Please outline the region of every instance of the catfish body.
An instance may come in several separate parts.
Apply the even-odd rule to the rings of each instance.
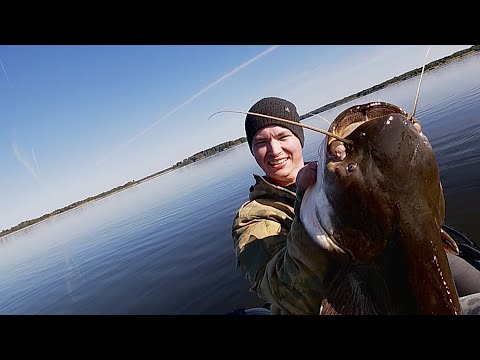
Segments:
[[[317,173],[317,182],[305,192],[301,208],[301,219],[312,239],[327,251],[338,254],[340,270],[331,283],[325,295],[321,310],[322,314],[460,314],[461,310],[457,294],[440,234],[445,215],[445,205],[436,158],[427,138],[419,130],[418,122],[398,107],[389,103],[377,102],[352,107],[342,112],[331,125],[329,131],[351,141],[344,144],[328,136],[321,145]]]

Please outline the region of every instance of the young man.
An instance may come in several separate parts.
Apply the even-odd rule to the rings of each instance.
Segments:
[[[232,231],[238,266],[240,270],[252,286],[251,290],[270,303],[272,314],[318,314],[324,287],[324,279],[327,274],[327,255],[316,246],[310,239],[298,216],[303,193],[315,178],[315,163],[305,166],[302,151],[304,140],[303,128],[258,116],[246,115],[245,127],[249,148],[256,161],[265,173],[265,177],[254,175],[256,183],[250,189],[249,201],[240,208],[234,220]],[[270,97],[259,100],[249,111],[299,122],[299,117],[295,105],[284,99]]]
[[[236,215],[233,223],[232,232],[238,267],[251,285],[251,290],[270,303],[272,314],[318,314],[325,289],[338,268],[335,259],[316,245],[309,236],[299,218],[300,205],[305,190],[316,181],[316,162],[305,164],[302,151],[304,144],[303,128],[272,119],[248,114],[245,121],[245,129],[249,148],[257,163],[264,172],[264,176],[254,175],[255,183],[250,189],[249,201],[242,205]],[[449,254],[449,259],[453,274],[460,296],[480,292],[480,273],[463,259]],[[252,106],[249,112],[262,114],[298,122],[299,118],[295,105],[282,98],[268,97],[260,100]],[[480,301],[479,297],[469,297],[469,303],[474,304],[476,300]],[[467,312],[472,313],[480,309],[473,310],[471,305]],[[465,301],[462,305],[466,309]]]

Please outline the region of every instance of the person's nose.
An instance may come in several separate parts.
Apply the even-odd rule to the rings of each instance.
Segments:
[[[280,154],[283,151],[281,145],[277,140],[273,139],[274,140],[270,141],[270,148],[271,154],[275,156]]]

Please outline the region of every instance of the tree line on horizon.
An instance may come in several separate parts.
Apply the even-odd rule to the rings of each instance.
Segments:
[[[210,148],[199,152],[181,161],[170,167],[138,180],[133,180],[107,191],[101,193],[73,203],[67,206],[33,219],[24,221],[10,228],[0,232],[0,237],[4,236],[27,227],[48,219],[49,218],[60,214],[91,202],[114,194],[163,174],[204,159],[211,156],[238,145],[246,141],[246,137],[241,137],[241,138],[219,144]]]
[[[246,137],[242,137],[235,140],[224,142],[202,151],[196,153],[178,162],[170,167],[138,180],[133,180],[112,189],[76,202],[34,219],[24,221],[15,226],[0,232],[0,237],[4,236],[47,219],[85,204],[114,194],[153,178],[182,167],[186,166],[214,155],[243,143],[246,141]],[[361,91],[320,107],[306,114],[300,116],[300,121],[348,102],[380,90],[386,87],[419,75],[422,70],[422,66]],[[474,45],[469,48],[453,53],[453,54],[431,62],[425,65],[425,72],[441,67],[454,61],[458,61],[467,56],[473,55],[480,50],[480,45]]]

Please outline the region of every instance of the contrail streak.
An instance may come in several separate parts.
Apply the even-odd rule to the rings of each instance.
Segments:
[[[169,112],[161,118],[151,124],[143,130],[131,138],[126,143],[119,146],[113,150],[97,163],[98,165],[104,162],[114,153],[118,151],[126,145],[132,143],[141,136],[149,131],[159,123],[163,120],[170,116],[194,100],[216,85],[230,77],[242,69],[263,57],[272,51],[279,47],[279,45],[275,45],[262,52],[251,59],[242,64],[212,83],[201,90],[186,101]]]
[[[161,118],[150,125],[145,129],[130,139],[127,143],[131,143],[139,137],[144,134],[158,124],[158,123],[179,110],[200,96],[211,88],[230,77],[242,69],[264,56],[279,46],[273,46],[251,59],[246,62],[220,78],[204,88],[196,94],[182,104],[178,106]]]
[[[32,148],[32,154],[36,164],[38,175],[40,175],[40,171],[37,159],[36,158],[33,147]]]
[[[11,84],[8,76],[6,71],[2,60],[1,59],[0,57],[0,64],[3,70],[3,72],[7,81],[10,86],[11,86]]]
[[[12,149],[16,159],[17,159],[18,162],[26,168],[28,172],[30,172],[35,179],[38,179],[38,175],[36,174],[32,165],[24,158],[20,152],[16,143],[14,141],[12,144]]]

